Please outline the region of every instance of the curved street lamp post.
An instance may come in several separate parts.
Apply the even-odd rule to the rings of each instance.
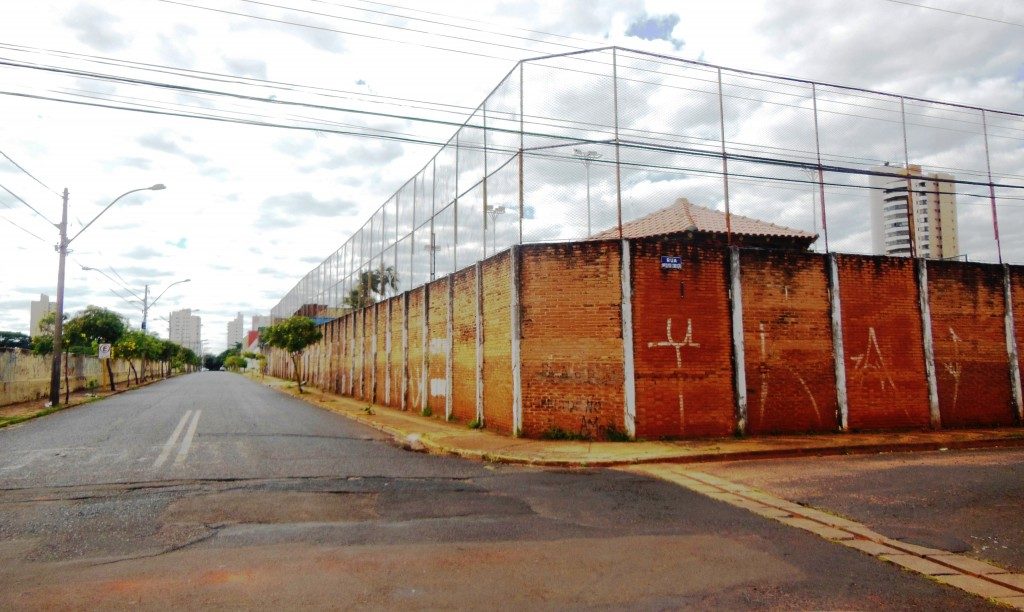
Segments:
[[[150,187],[136,189],[125,192],[112,201],[73,236],[69,239],[67,235],[67,223],[69,190],[64,188],[61,223],[57,226],[60,233],[60,242],[55,247],[59,254],[58,282],[57,289],[55,320],[53,342],[53,356],[50,385],[50,402],[52,406],[58,405],[60,398],[60,374],[62,355],[63,308],[66,256],[68,252],[68,246],[110,208],[121,199],[130,194],[147,190],[162,190],[166,188],[163,184],[156,184]]]

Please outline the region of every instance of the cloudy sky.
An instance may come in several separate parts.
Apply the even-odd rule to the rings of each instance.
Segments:
[[[198,308],[211,352],[224,349],[226,322],[239,312],[265,315],[300,278],[338,248],[390,196],[421,168],[520,59],[612,44],[721,65],[1024,113],[1024,4],[1018,1],[787,0],[695,2],[651,0],[444,2],[425,5],[398,0],[386,3],[357,0],[38,0],[7,8],[0,28],[0,152],[0,184],[39,211],[40,215],[0,188],[0,329],[28,332],[30,300],[56,292],[56,230],[43,219],[59,220],[61,191],[70,190],[69,234],[74,234],[116,197],[129,190],[163,182],[168,189],[127,195],[75,240],[68,262],[67,311],[94,304],[118,310],[137,325],[141,316],[126,289],[159,293],[175,280],[192,279],[169,290],[150,313],[151,328],[165,335],[167,313],[176,308]],[[977,260],[994,257],[985,202],[970,201],[961,214],[961,226],[973,235],[960,238]],[[865,248],[866,219],[843,206],[839,189],[833,247],[854,252]],[[1005,234],[1004,255],[1011,263],[1024,263],[1024,217],[1017,201],[1006,199],[999,208]],[[998,144],[1001,174],[1019,182],[1024,170],[1023,135],[1011,121]],[[702,182],[676,184],[670,192],[649,187],[659,181],[633,181],[632,198],[682,196],[713,206],[721,204]],[[768,191],[780,205],[763,210],[768,219],[814,230],[807,205]],[[939,166],[960,167],[935,151],[963,149],[963,142],[949,142],[921,159]],[[773,117],[763,117],[758,126],[774,126],[782,143],[788,136]],[[835,141],[857,138],[856,127],[832,132]],[[594,179],[595,200],[602,198],[600,167]],[[963,166],[977,170],[977,152]],[[658,93],[641,100],[652,106]]]

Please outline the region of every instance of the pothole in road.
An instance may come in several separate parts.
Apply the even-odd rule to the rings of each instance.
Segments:
[[[229,524],[269,524],[323,522],[350,522],[377,519],[377,493],[276,492],[268,491],[234,491],[189,497],[175,501],[168,505],[162,516],[163,524],[199,524],[206,525]]]

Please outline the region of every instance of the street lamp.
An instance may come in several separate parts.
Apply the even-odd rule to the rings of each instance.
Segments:
[[[588,151],[578,148],[574,148],[573,155],[583,160],[586,171],[586,188],[587,210],[587,237],[589,238],[592,234],[591,211],[590,184],[590,163],[594,160],[603,157],[600,153],[592,150]]]
[[[150,285],[146,283],[144,291],[144,296],[141,298],[134,292],[129,289],[127,290],[142,303],[142,314],[143,312],[141,327],[143,331],[147,331],[148,312],[165,293],[170,288],[178,284],[190,282],[192,279],[184,279],[170,284],[153,300],[149,302]],[[82,270],[89,271],[95,271],[100,273],[113,282],[113,279],[102,270],[86,266],[81,266]]]
[[[69,239],[67,235],[67,222],[69,190],[65,188],[63,194],[62,215],[60,224],[56,226],[60,234],[60,242],[55,248],[59,254],[58,280],[53,345],[54,358],[52,362],[50,388],[50,402],[52,406],[58,405],[60,397],[60,379],[63,321],[63,308],[66,256],[68,252],[68,246],[112,206],[121,199],[130,194],[147,190],[162,190],[166,188],[163,184],[156,184],[150,187],[136,189],[128,191],[120,195],[111,202],[73,236]]]
[[[486,214],[490,215],[490,221],[492,232],[492,244],[493,252],[497,252],[496,245],[496,216],[510,212],[504,205],[498,206],[486,205],[485,209]]]

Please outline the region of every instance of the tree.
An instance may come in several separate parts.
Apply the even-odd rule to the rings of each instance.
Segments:
[[[115,312],[95,306],[89,306],[69,321],[64,328],[66,333],[65,337],[70,339],[70,346],[82,346],[89,345],[94,352],[97,344],[102,343],[116,344],[127,331],[127,326],[123,318]],[[115,383],[110,360],[107,360],[107,369],[110,380],[110,390],[115,391]]]
[[[349,308],[356,309],[364,308],[372,305],[380,299],[387,297],[389,293],[396,291],[398,286],[398,276],[393,266],[381,267],[377,269],[360,272],[356,286],[351,289],[345,303]]]
[[[24,333],[11,331],[0,331],[0,348],[31,349],[32,345],[30,337]]]
[[[304,350],[310,345],[320,340],[323,334],[317,327],[313,320],[307,317],[294,316],[288,319],[265,328],[260,333],[261,339],[266,345],[286,351],[290,354],[292,360],[299,393],[303,392],[302,387],[301,356]]]
[[[239,355],[229,355],[224,361],[224,365],[229,371],[236,372],[240,369],[244,368],[247,364],[246,359]]]

